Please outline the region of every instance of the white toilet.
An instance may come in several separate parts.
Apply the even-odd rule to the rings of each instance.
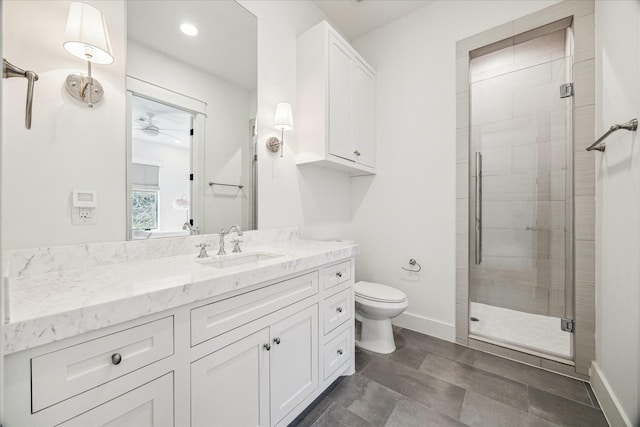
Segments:
[[[360,281],[355,284],[355,295],[356,319],[362,322],[361,338],[358,343],[359,347],[373,352],[386,354],[391,353],[396,349],[391,323],[391,319],[401,314],[408,306],[408,301],[405,293],[392,287],[372,282]]]

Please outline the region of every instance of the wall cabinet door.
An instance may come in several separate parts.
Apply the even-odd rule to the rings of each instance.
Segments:
[[[351,105],[352,99],[352,56],[347,47],[344,46],[331,34],[329,49],[329,124],[329,153],[333,155],[354,161],[355,157],[352,140]]]
[[[265,328],[247,337],[192,363],[191,368],[191,426],[269,426],[269,353],[264,345],[269,343],[269,329]]]
[[[278,422],[318,387],[318,305],[316,304],[271,326],[271,414],[272,426]]]
[[[353,136],[353,145],[356,163],[357,162],[367,166],[375,167],[375,82],[374,76],[367,67],[354,57],[353,66],[352,116]]]
[[[58,426],[71,427],[101,426],[108,427],[149,427],[174,426],[173,372],[172,372],[105,403],[63,423]]]

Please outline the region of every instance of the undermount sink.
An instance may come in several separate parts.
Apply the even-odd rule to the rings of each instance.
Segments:
[[[263,252],[248,252],[250,253],[231,254],[195,260],[197,262],[210,267],[222,269],[242,265],[260,262],[283,256],[282,254]]]

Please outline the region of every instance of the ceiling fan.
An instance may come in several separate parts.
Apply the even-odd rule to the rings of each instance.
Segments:
[[[168,133],[166,131],[182,132],[186,132],[186,129],[175,129],[161,128],[155,124],[153,120],[156,114],[152,112],[147,112],[146,117],[144,116],[138,118],[137,121],[140,126],[135,128],[138,130],[151,137],[155,137],[161,134],[173,137],[175,136]]]

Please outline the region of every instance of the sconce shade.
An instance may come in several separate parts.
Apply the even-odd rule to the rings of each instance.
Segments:
[[[111,46],[107,27],[105,19],[101,11],[85,3],[75,2],[71,4],[68,16],[65,39],[63,46],[69,53],[81,59],[85,60],[98,64],[109,64],[113,63],[114,59],[111,53]]]
[[[293,122],[291,105],[289,103],[281,102],[276,105],[276,109],[274,123],[274,128],[281,130],[293,130]]]

